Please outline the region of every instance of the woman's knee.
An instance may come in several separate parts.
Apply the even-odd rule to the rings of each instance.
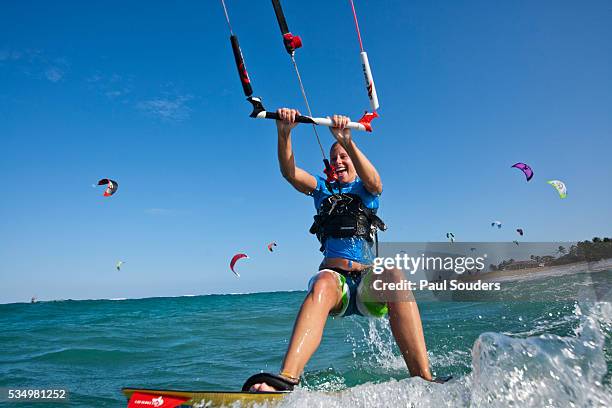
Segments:
[[[339,286],[338,279],[334,273],[325,271],[319,273],[314,282],[311,289],[311,293],[325,293],[323,294],[335,293],[339,291]]]
[[[340,300],[340,287],[338,278],[334,272],[324,272],[319,273],[316,278],[311,287],[308,295],[312,300],[329,303],[333,306]]]

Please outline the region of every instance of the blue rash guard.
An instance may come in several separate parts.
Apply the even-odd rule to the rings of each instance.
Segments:
[[[374,244],[361,237],[339,238],[328,237],[325,241],[323,251],[323,255],[328,258],[341,258],[354,261],[363,264],[372,264],[375,257],[374,248]],[[364,186],[362,181],[357,177],[354,182],[345,184],[340,184],[341,189],[340,193],[358,195],[361,199],[365,207],[372,209],[375,213],[379,207],[379,196],[368,192]],[[314,203],[315,207],[318,211],[323,201],[332,195],[326,185],[324,177],[316,176],[317,182],[316,189],[309,194],[314,197]],[[331,186],[336,193],[339,185],[335,181]]]

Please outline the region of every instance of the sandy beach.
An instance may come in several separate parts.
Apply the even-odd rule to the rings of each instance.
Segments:
[[[540,279],[547,277],[568,275],[580,273],[588,273],[599,272],[612,269],[612,258],[606,259],[594,262],[581,262],[564,265],[550,266],[512,270],[494,271],[477,275],[461,275],[458,279],[467,282],[480,280],[484,282],[506,282],[522,280]]]

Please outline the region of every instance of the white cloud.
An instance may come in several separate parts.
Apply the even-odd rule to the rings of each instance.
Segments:
[[[173,99],[167,98],[157,98],[144,101],[137,104],[138,109],[145,113],[159,118],[163,120],[177,121],[182,121],[188,119],[192,110],[186,103],[193,98],[190,96],[179,96]]]
[[[87,82],[91,83],[95,83],[99,82],[103,80],[103,76],[101,74],[97,73],[94,74],[86,79]]]
[[[59,82],[63,77],[64,75],[64,71],[57,67],[53,66],[54,67],[50,67],[45,71],[45,75],[48,80],[55,83]]]
[[[46,79],[52,82],[56,83],[65,78],[70,66],[69,62],[64,58],[48,58],[42,51],[33,49],[17,50],[4,49],[0,51],[0,63],[9,64],[13,66],[24,74],[39,79]]]
[[[108,91],[105,93],[105,97],[106,96],[110,99],[118,98],[120,96],[124,94],[124,92],[119,90],[114,90],[112,91]]]
[[[89,87],[96,92],[103,95],[111,100],[118,100],[125,103],[127,95],[131,93],[133,88],[131,76],[125,77],[115,73],[113,74],[107,75],[97,72],[85,79]]]

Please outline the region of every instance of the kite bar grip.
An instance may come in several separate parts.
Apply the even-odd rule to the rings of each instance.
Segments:
[[[260,98],[256,97],[250,97],[246,99],[253,105],[253,110],[249,116],[253,118],[268,119],[272,119],[279,120],[279,115],[275,112],[270,112],[265,110]],[[372,128],[370,123],[374,118],[378,116],[376,112],[372,113],[367,113],[357,122],[349,122],[346,126],[347,128],[357,130],[371,132]],[[320,118],[301,115],[297,115],[295,119],[296,122],[301,123],[306,123],[329,127],[333,127],[333,121],[328,118]]]
[[[236,65],[243,89],[245,96],[250,97],[253,92],[249,77],[246,68],[244,60],[239,44],[237,36],[231,34],[230,39],[235,60]]]
[[[379,104],[376,90],[368,59],[367,53],[365,51],[360,53],[360,57],[361,59],[363,72],[364,74],[366,87],[372,110],[375,111],[379,108]]]

